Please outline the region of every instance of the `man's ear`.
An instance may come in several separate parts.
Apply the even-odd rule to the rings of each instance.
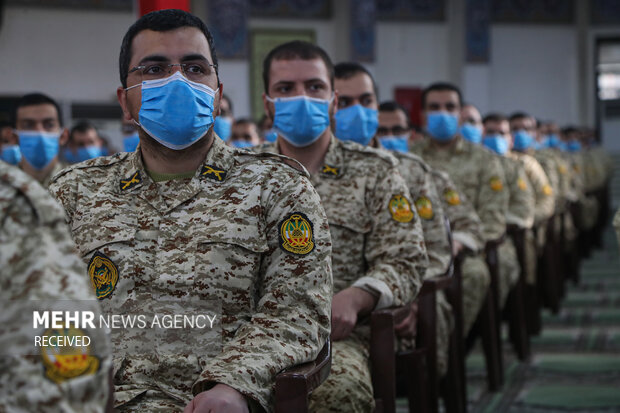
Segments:
[[[262,96],[264,108],[264,111],[265,115],[273,121],[275,114],[270,108],[270,104],[273,103],[267,100],[267,96],[263,91]]]
[[[221,114],[221,102],[223,94],[223,87],[224,89],[223,83],[219,83],[218,89],[217,100],[217,105],[214,105],[214,118],[220,116]]]
[[[128,109],[127,100],[127,91],[122,87],[118,87],[117,90],[117,98],[123,112],[123,118],[128,121],[132,120],[133,118],[130,113]]]
[[[67,143],[69,136],[69,131],[67,128],[63,128],[63,132],[61,134],[59,138],[59,145],[61,146],[65,146]]]

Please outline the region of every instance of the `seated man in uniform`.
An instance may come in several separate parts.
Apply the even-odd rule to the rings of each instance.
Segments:
[[[79,252],[88,265],[88,276],[95,281],[98,271],[106,269],[118,275],[103,281],[97,277],[96,290],[106,312],[130,302],[156,299],[188,302],[214,300],[221,303],[221,351],[214,354],[203,351],[210,343],[181,348],[177,354],[141,354],[130,357],[115,357],[115,404],[119,411],[226,413],[273,410],[275,374],[286,368],[315,359],[329,335],[332,282],[330,262],[331,242],[326,217],[318,196],[302,167],[295,170],[275,155],[258,155],[229,147],[213,133],[214,118],[219,114],[223,86],[219,81],[213,39],[203,21],[181,10],[165,10],[149,13],[133,24],[123,39],[119,61],[121,84],[116,92],[125,117],[139,125],[140,144],[135,152],[94,159],[71,167],[56,178],[50,190],[65,208]]]
[[[331,374],[325,382],[312,393],[310,410],[322,412],[371,412],[375,409],[369,366],[369,330],[366,318],[374,309],[407,305],[415,299],[428,262],[419,216],[412,206],[407,185],[399,173],[396,159],[389,154],[351,142],[340,141],[331,134],[330,121],[339,102],[334,89],[334,70],[331,60],[324,50],[308,42],[294,41],[278,46],[269,52],[263,63],[264,98],[265,112],[273,121],[273,129],[278,133],[277,142],[257,147],[257,151],[281,153],[301,162],[308,170],[326,211],[333,243],[333,266],[335,294],[332,303],[332,330],[333,350]]]

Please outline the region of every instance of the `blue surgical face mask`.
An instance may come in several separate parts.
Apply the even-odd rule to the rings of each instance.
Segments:
[[[141,107],[139,113],[139,123],[136,122],[145,132],[162,145],[174,150],[181,150],[187,148],[206,135],[213,124],[214,97],[217,91],[203,84],[190,81],[177,71],[169,77],[162,79],[144,81],[140,84],[126,89],[127,90],[141,85],[142,90]]]
[[[460,131],[461,135],[467,140],[475,144],[480,144],[482,140],[482,130],[478,127],[469,123],[466,123],[461,126]]]
[[[528,149],[533,146],[535,141],[533,137],[529,133],[524,130],[519,130],[513,133],[513,149],[517,151],[524,151]]]
[[[18,165],[21,160],[21,154],[20,149],[18,145],[3,145],[2,150],[0,154],[0,157],[3,161],[12,165]]]
[[[501,155],[505,155],[508,150],[508,142],[503,136],[498,134],[492,135],[486,135],[483,140],[483,145],[488,148]]]
[[[136,132],[130,136],[124,137],[123,141],[124,151],[127,152],[134,152],[136,149],[140,141],[139,134],[140,133]]]
[[[272,143],[276,141],[278,136],[277,132],[273,131],[270,131],[266,133],[264,137],[265,141],[268,142]]]
[[[288,142],[292,145],[298,147],[305,147],[310,145],[316,141],[322,133],[326,131],[329,126],[329,105],[333,98],[329,100],[318,99],[305,96],[297,96],[293,97],[279,98],[273,99],[267,96],[267,100],[273,102],[275,107],[275,113],[273,125],[273,129]]]
[[[90,145],[92,146],[87,146],[78,148],[77,153],[77,158],[78,162],[87,161],[85,160],[92,159],[98,157],[103,156],[102,149],[101,147]]]
[[[567,148],[569,152],[577,152],[581,150],[581,143],[578,141],[573,140],[568,143]]]
[[[219,116],[215,119],[214,126],[214,132],[226,143],[230,137],[232,128],[232,120],[221,116]]]
[[[21,153],[28,163],[36,169],[41,170],[45,168],[58,155],[59,149],[59,142],[60,132],[55,133],[31,131],[16,131],[19,137],[19,145]]]
[[[405,153],[409,151],[408,144],[408,135],[396,135],[398,136],[391,135],[387,135],[379,138],[380,145],[388,150],[392,151],[405,152]]]
[[[561,142],[557,134],[550,134],[545,136],[547,137],[546,138],[545,143],[548,148],[558,148]]]
[[[69,148],[63,148],[62,153],[62,157],[64,161],[70,164],[74,164],[79,162],[76,154]]]
[[[335,115],[335,119],[336,125],[335,134],[338,139],[346,141],[350,140],[366,146],[375,134],[378,127],[378,110],[367,108],[357,104],[346,108],[338,110]]]
[[[231,146],[238,148],[250,148],[254,146],[253,144],[247,141],[240,140],[236,140],[231,142]]]
[[[427,125],[426,127],[427,131],[432,138],[438,141],[447,142],[453,139],[458,130],[458,115],[440,111],[432,112],[427,114]]]

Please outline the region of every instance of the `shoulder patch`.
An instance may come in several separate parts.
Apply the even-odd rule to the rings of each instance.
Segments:
[[[121,191],[125,191],[130,189],[141,183],[142,179],[141,176],[140,171],[137,171],[129,177],[120,180],[120,184],[119,184]]]
[[[503,190],[503,183],[501,179],[499,177],[495,176],[491,178],[489,182],[490,186],[493,191],[499,192]]]
[[[518,178],[517,183],[519,189],[523,191],[527,190],[527,184],[524,179],[520,178]]]
[[[549,184],[547,184],[543,186],[542,191],[544,195],[549,196],[554,192]]]
[[[413,220],[414,214],[411,209],[411,205],[407,198],[401,195],[394,195],[390,200],[388,204],[388,209],[391,215],[394,220],[400,222],[407,223]]]
[[[207,178],[220,182],[224,180],[227,175],[227,171],[216,166],[210,165],[204,165],[201,170],[200,175]]]
[[[444,194],[444,198],[448,204],[453,206],[460,205],[461,203],[460,197],[458,192],[455,190],[450,188],[445,190]]]
[[[100,361],[97,357],[90,354],[90,345],[85,345],[85,338],[91,339],[83,330],[76,328],[62,328],[58,329],[48,329],[41,335],[49,344],[41,347],[41,356],[45,371],[45,377],[53,382],[58,384],[68,380],[87,375],[91,375],[98,371],[100,365]],[[65,343],[71,340],[79,340],[80,345],[68,345],[60,344],[59,339]]]
[[[292,213],[280,223],[280,234],[279,245],[283,250],[296,255],[306,255],[314,249],[313,225],[310,219],[304,214],[299,212]]]
[[[97,298],[100,300],[111,295],[117,285],[119,276],[117,266],[105,255],[97,251],[93,255],[88,265],[88,274],[94,287]]]
[[[416,209],[418,213],[421,218],[426,220],[430,220],[434,218],[434,213],[432,203],[429,198],[424,196],[420,196],[415,202]]]
[[[562,164],[558,166],[558,171],[559,169],[560,174],[565,175],[567,172],[567,168]]]

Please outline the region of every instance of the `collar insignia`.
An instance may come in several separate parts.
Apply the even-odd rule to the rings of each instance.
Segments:
[[[227,172],[214,166],[210,165],[204,165],[202,168],[201,172],[201,176],[220,182],[224,180],[227,176]]]
[[[333,167],[328,165],[324,165],[321,171],[322,174],[326,175],[335,176],[339,176],[340,172],[340,169],[337,167]]]
[[[125,191],[130,189],[141,183],[141,176],[139,171],[137,171],[130,177],[120,181],[120,187],[121,191]]]

